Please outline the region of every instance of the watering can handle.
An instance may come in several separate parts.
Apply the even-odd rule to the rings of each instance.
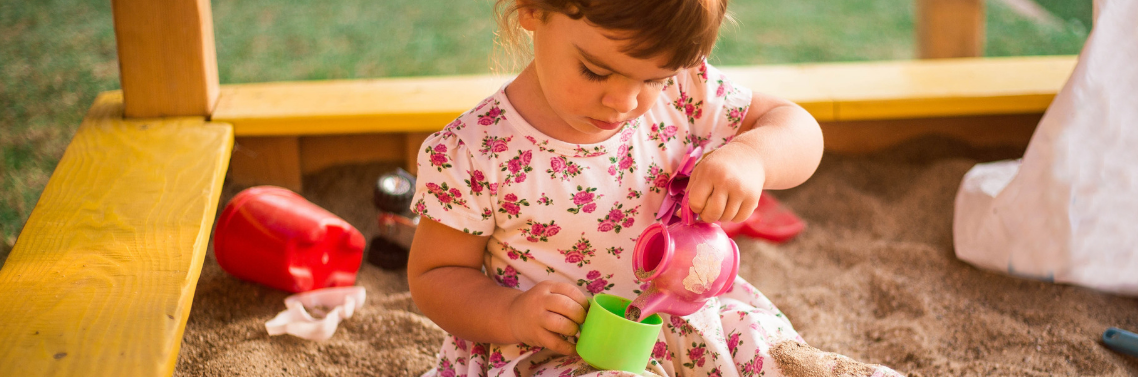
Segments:
[[[689,200],[686,192],[685,192],[682,199],[680,207],[681,214],[681,218],[684,225],[693,225],[695,222],[695,215],[692,211],[689,206]]]

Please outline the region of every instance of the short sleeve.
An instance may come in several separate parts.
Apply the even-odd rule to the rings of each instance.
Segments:
[[[490,184],[487,180],[486,170],[473,157],[467,145],[448,128],[433,134],[424,141],[420,148],[417,159],[418,175],[416,179],[416,194],[411,209],[416,214],[464,232],[476,235],[488,235],[494,230],[494,224]]]
[[[715,149],[729,142],[738,131],[751,103],[752,93],[748,88],[735,86],[721,71],[705,62],[698,67],[686,70],[681,75],[688,76],[679,78],[680,96],[673,102],[673,106],[685,116],[689,122],[690,138],[707,148]]]

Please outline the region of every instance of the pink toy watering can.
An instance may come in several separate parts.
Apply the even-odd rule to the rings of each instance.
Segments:
[[[633,267],[638,280],[649,283],[648,289],[633,300],[625,314],[626,319],[636,321],[656,313],[664,313],[683,316],[696,312],[711,298],[722,294],[729,290],[738,272],[739,260],[738,248],[718,224],[697,221],[688,204],[686,193],[687,177],[701,153],[701,147],[691,151],[672,178],[669,187],[669,192],[658,214],[659,222],[648,227],[638,238],[634,248]],[[677,203],[681,214],[678,218],[675,214]]]

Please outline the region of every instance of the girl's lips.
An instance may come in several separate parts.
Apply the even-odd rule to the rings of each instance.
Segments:
[[[620,127],[624,122],[606,122],[591,118],[588,118],[591,123],[595,126],[601,129],[606,130],[614,130]]]

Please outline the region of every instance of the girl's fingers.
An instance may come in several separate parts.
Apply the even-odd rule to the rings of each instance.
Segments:
[[[557,313],[551,312],[546,312],[542,319],[544,328],[555,333],[567,336],[575,336],[579,330],[579,325],[575,322]]]
[[[579,323],[583,323],[586,315],[586,308],[582,306],[577,302],[564,295],[558,295],[556,294],[551,296],[549,301],[547,303],[547,310],[569,320]]]
[[[703,209],[699,214],[702,221],[709,223],[719,221],[724,215],[727,208],[729,198],[726,190],[713,189],[712,193],[709,196]]]
[[[738,195],[731,195],[728,199],[723,211],[722,215],[720,216],[719,221],[731,221],[738,217],[741,211],[741,207],[744,201],[740,199]]]
[[[757,207],[759,199],[749,199],[742,201],[739,212],[731,221],[739,223],[746,221],[753,213]]]
[[[542,330],[542,334],[539,334],[540,345],[557,353],[564,355],[576,355],[575,345],[570,343],[559,335],[553,332]]]
[[[713,186],[705,180],[695,175],[700,172],[694,172],[691,180],[690,178],[687,188],[687,194],[689,208],[695,213],[700,214],[705,210],[708,204],[707,202],[713,190]]]

